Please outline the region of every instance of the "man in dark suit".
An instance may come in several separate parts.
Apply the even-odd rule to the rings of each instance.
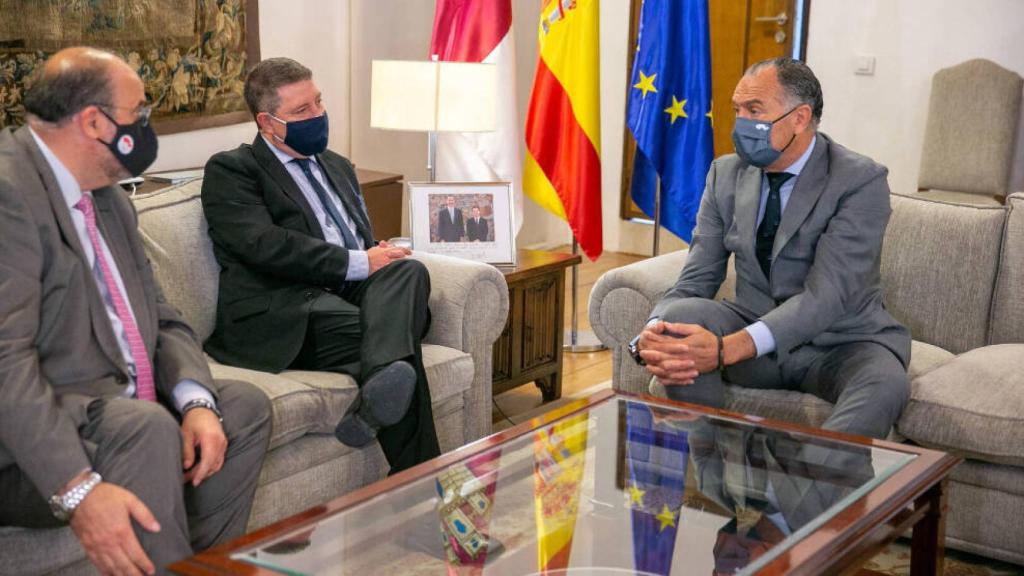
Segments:
[[[471,217],[466,223],[466,236],[468,241],[473,242],[484,242],[488,240],[488,222],[480,216],[480,208],[477,206],[473,206],[471,212]]]
[[[438,234],[441,242],[460,242],[465,234],[465,229],[463,216],[461,210],[456,206],[454,196],[447,196],[446,201],[446,205],[441,208],[438,213]]]
[[[783,388],[812,393],[836,405],[824,428],[876,437],[886,436],[908,400],[909,387],[906,370],[910,354],[910,333],[884,309],[880,284],[880,253],[890,210],[885,168],[845,148],[817,131],[823,105],[820,84],[804,63],[781,58],[756,64],[745,74],[734,91],[733,102],[737,115],[733,138],[738,154],[721,157],[711,165],[687,262],[675,286],[656,305],[646,328],[631,344],[631,351],[665,387],[670,398],[715,406],[724,404],[723,380],[754,388]],[[730,254],[735,256],[736,301],[712,300],[726,275]]]
[[[129,66],[109,53],[87,48],[72,48],[53,54],[27,96],[28,127],[0,132],[0,336],[0,525],[50,528],[68,522],[91,561],[104,573],[145,574],[244,532],[270,432],[270,406],[266,395],[248,383],[213,381],[196,335],[162,296],[137,233],[137,218],[128,197],[114,182],[141,173],[155,158],[157,141],[150,125],[142,82]]]
[[[439,455],[427,383],[421,356],[421,339],[429,327],[429,278],[423,264],[408,258],[409,250],[375,241],[353,166],[347,159],[326,149],[328,137],[327,115],[309,69],[288,58],[272,58],[255,65],[246,82],[245,98],[260,131],[252,143],[213,156],[206,165],[202,201],[216,257],[221,267],[216,325],[205,349],[221,363],[275,372],[288,368],[345,372],[357,379],[361,392],[336,428],[336,437],[349,446],[363,446],[377,437],[394,472]]]

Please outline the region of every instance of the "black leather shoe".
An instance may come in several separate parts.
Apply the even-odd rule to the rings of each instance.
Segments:
[[[396,424],[404,417],[410,406],[416,383],[416,374],[412,365],[405,361],[397,361],[379,370],[369,377],[335,429],[335,436],[344,444],[354,447],[362,447],[374,440],[380,428]]]

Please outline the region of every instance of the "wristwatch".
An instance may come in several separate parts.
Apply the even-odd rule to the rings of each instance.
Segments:
[[[637,365],[641,366],[645,366],[647,364],[641,356],[638,346],[640,338],[639,334],[631,340],[627,345],[627,349],[630,354]]]
[[[186,403],[182,408],[181,413],[183,417],[188,411],[197,408],[206,408],[213,412],[218,418],[221,423],[223,423],[223,418],[222,414],[212,402],[205,398],[196,398]]]
[[[91,472],[85,480],[74,486],[63,494],[55,494],[50,497],[49,502],[50,507],[53,514],[58,520],[65,522],[70,521],[72,515],[77,508],[85,498],[98,484],[102,482],[102,478],[100,474],[96,472]]]

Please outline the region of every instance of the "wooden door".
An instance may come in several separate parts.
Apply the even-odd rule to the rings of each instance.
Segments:
[[[714,156],[719,156],[734,152],[731,137],[734,121],[731,99],[733,90],[747,67],[764,59],[793,54],[794,34],[797,8],[801,10],[799,35],[801,39],[800,55],[805,53],[807,23],[810,0],[708,0],[712,63],[712,109],[714,140]],[[621,215],[623,219],[638,218],[647,219],[631,199],[630,192],[636,143],[628,126],[625,130],[621,196]],[[630,46],[635,46],[642,0],[631,0]],[[632,77],[632,59],[627,62],[628,78]]]

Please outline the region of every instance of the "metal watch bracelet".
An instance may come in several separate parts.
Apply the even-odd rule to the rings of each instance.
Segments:
[[[93,470],[85,480],[72,487],[63,494],[55,494],[50,498],[49,502],[52,513],[58,520],[65,521],[69,521],[73,513],[85,498],[96,486],[102,482],[102,476]]]
[[[196,408],[206,408],[213,412],[217,417],[219,421],[223,423],[223,418],[222,414],[212,402],[205,398],[196,398],[186,403],[181,410],[182,417],[189,411]]]

